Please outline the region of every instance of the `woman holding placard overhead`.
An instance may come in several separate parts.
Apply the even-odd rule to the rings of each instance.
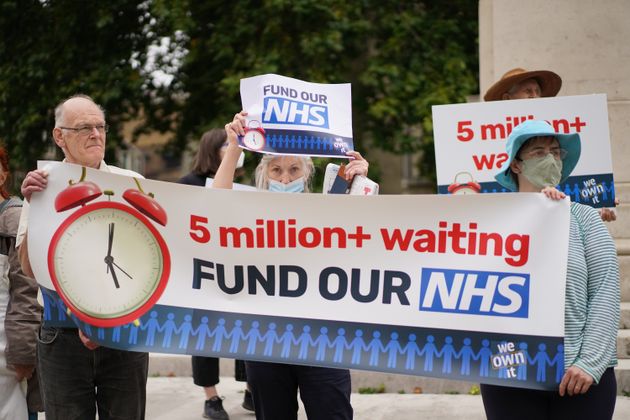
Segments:
[[[481,391],[487,416],[492,419],[611,419],[613,414],[616,398],[616,381],[613,367],[617,365],[616,352],[616,341],[620,310],[619,270],[615,245],[596,209],[577,203],[571,203],[565,305],[564,374],[557,391],[541,391],[481,384]],[[531,120],[518,125],[512,132],[507,141],[508,160],[495,178],[503,187],[516,192],[542,192],[553,200],[563,199],[565,195],[553,187],[566,179],[577,164],[581,150],[579,134],[557,134],[547,122]]]
[[[351,387],[350,374],[347,369],[337,369],[321,367],[246,361],[248,382],[252,390],[257,420],[296,420],[298,408],[297,395],[298,388],[309,420],[348,420],[353,418],[353,411],[350,401]],[[310,157],[274,155],[264,155],[256,170],[256,187],[263,190],[294,193],[309,192],[309,184],[314,171],[313,164]],[[245,120],[246,112],[235,114],[233,121],[225,126],[229,144],[214,181],[213,188],[231,188],[238,157],[241,152],[237,140],[237,135],[244,135]],[[348,152],[352,159],[345,168],[345,178],[350,181],[356,174],[366,176],[368,171],[368,163],[358,152]]]

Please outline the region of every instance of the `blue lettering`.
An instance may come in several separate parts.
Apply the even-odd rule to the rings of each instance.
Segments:
[[[263,123],[311,126],[321,128],[329,128],[328,109],[326,106],[318,105],[281,98],[275,97],[264,97]]]
[[[288,115],[289,101],[277,98],[265,98],[264,105],[263,119],[263,123],[267,122],[272,123],[277,123],[281,121],[286,121]]]
[[[526,318],[529,312],[529,274],[474,271],[422,268],[419,311],[438,312],[446,312]]]

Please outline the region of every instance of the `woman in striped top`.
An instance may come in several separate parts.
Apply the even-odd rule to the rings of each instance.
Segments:
[[[481,384],[481,391],[487,418],[493,419],[612,419],[616,400],[616,382],[613,367],[617,365],[616,352],[616,341],[620,310],[619,268],[614,242],[596,210],[578,203],[571,203],[565,306],[565,331],[564,354],[565,372],[557,392],[541,391]],[[508,160],[495,178],[502,185],[511,191],[526,192],[543,192],[551,199],[563,199],[565,195],[553,187],[567,178],[576,165],[580,155],[580,139],[578,134],[558,135],[546,121],[529,120],[515,127],[507,142]]]

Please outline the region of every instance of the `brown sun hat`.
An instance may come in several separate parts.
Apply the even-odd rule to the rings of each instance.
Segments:
[[[488,89],[484,96],[484,101],[495,101],[502,100],[503,94],[508,92],[513,86],[525,80],[533,78],[538,81],[541,88],[541,97],[551,97],[556,96],[560,89],[562,84],[562,80],[559,75],[551,71],[542,70],[532,71],[527,71],[521,68],[515,68],[507,72],[493,85]]]

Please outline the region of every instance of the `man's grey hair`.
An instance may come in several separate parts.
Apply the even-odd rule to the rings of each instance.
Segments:
[[[103,108],[93,100],[90,96],[83,94],[75,94],[61,101],[55,108],[55,127],[59,127],[65,125],[64,115],[66,102],[72,99],[79,98],[85,99],[90,101],[96,105],[105,117],[105,112]]]

